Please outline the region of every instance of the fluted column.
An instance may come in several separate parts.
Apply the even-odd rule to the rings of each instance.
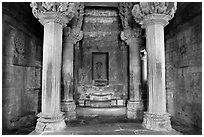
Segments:
[[[36,131],[40,132],[45,131],[53,131],[62,129],[66,127],[63,115],[61,111],[60,103],[61,79],[61,70],[62,48],[62,31],[64,26],[70,21],[74,14],[75,10],[75,3],[70,3],[64,2],[66,3],[44,2],[31,2],[32,11],[35,17],[38,18],[42,25],[44,25],[43,56],[43,61],[42,84],[42,112],[38,114],[39,118],[36,126]]]
[[[75,102],[73,99],[73,80],[73,70],[74,50],[74,46],[76,43],[76,42],[81,40],[83,36],[83,32],[78,28],[72,29],[68,27],[66,27],[64,31],[64,35],[63,50],[63,61],[62,68],[63,82],[64,88],[63,92],[62,105],[62,111],[65,112],[65,119],[68,120],[75,119],[76,117],[76,107]]]
[[[131,119],[141,118],[141,113],[143,109],[143,104],[141,98],[141,87],[140,89],[141,83],[141,67],[140,52],[140,48],[142,43],[142,39],[140,38],[141,34],[141,29],[139,28],[137,29],[133,29],[135,30],[130,29],[122,31],[121,35],[121,39],[125,41],[129,47],[129,87],[129,99],[127,105],[127,117]]]
[[[133,8],[132,13],[136,22],[140,23],[146,31],[146,43],[148,63],[148,90],[149,96],[148,101],[148,111],[145,113],[143,121],[143,126],[149,129],[161,131],[171,130],[170,115],[166,111],[166,92],[165,87],[166,89],[165,82],[165,61],[164,38],[164,28],[168,23],[169,20],[172,19],[176,9],[175,3],[171,2],[141,2],[140,4],[136,4]]]

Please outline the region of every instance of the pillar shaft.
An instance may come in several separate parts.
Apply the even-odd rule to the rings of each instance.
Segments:
[[[64,91],[63,89],[62,105],[61,107],[63,112],[65,112],[65,120],[67,121],[72,119],[76,119],[76,108],[75,101],[73,99],[74,86],[73,79],[73,71],[74,63],[73,65],[74,55],[74,43],[72,39],[66,38],[65,39],[63,45],[63,63],[62,67],[63,81]]]
[[[74,51],[74,43],[71,41],[66,41],[65,43],[64,41],[63,48],[63,63],[62,67],[63,77],[64,91],[64,95],[62,101],[73,101],[73,67]]]
[[[61,63],[62,43],[62,25],[57,23],[51,22],[44,24],[44,32],[43,61],[42,90],[42,113],[46,113],[44,114],[50,113],[54,114],[55,113],[59,113],[60,111],[60,94],[61,86],[60,88],[61,80]]]
[[[130,69],[130,89],[129,94],[130,99],[128,100],[133,101],[140,101],[141,99],[140,91],[141,77],[141,71],[140,54],[140,47],[139,40],[141,39],[135,38],[134,37],[134,41],[132,41],[129,45],[129,53]]]
[[[153,24],[155,25],[150,25],[146,27],[146,33],[147,39],[146,37],[147,42],[148,64],[148,81],[149,101],[149,107],[148,109],[149,113],[164,114],[166,113],[166,99],[165,80],[165,60],[164,41],[164,28],[162,25],[158,24]]]

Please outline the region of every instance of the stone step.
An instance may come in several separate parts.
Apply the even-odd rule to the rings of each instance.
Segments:
[[[93,107],[77,107],[76,110],[77,116],[122,116],[126,115],[126,107],[105,107],[101,108]]]

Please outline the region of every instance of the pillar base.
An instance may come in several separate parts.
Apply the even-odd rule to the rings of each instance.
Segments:
[[[160,114],[150,114],[152,113],[145,112],[144,115],[143,124],[142,124],[145,128],[157,131],[168,131],[172,130],[170,118],[170,114],[166,113],[168,114],[158,115]]]
[[[66,126],[66,124],[64,120],[63,114],[62,112],[56,115],[55,113],[55,115],[39,113],[38,116],[39,117],[41,117],[36,121],[38,121],[36,125],[35,131],[36,130],[37,132],[50,131],[58,131],[64,129]]]
[[[68,121],[75,119],[76,119],[76,106],[74,101],[63,101],[61,105],[62,107],[62,111],[64,112],[65,120]]]
[[[132,119],[142,119],[143,117],[143,105],[142,101],[133,101],[129,100],[127,104],[127,118]]]

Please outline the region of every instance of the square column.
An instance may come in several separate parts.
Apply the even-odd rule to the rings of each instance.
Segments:
[[[66,27],[64,31],[64,35],[63,52],[63,62],[62,66],[63,82],[64,90],[63,88],[62,102],[62,106],[61,107],[63,112],[65,112],[65,120],[67,121],[71,120],[76,119],[76,105],[74,100],[73,99],[74,86],[73,83],[73,74],[74,62],[73,64],[74,58],[74,46],[77,42],[81,40],[83,36],[83,32],[79,29],[81,28],[73,29]]]
[[[121,39],[125,41],[129,47],[129,99],[127,103],[127,118],[132,119],[138,119],[142,118],[143,114],[143,103],[141,99],[141,67],[140,52],[140,48],[142,43],[142,39],[137,36],[140,36],[141,31],[139,30],[142,30],[138,28],[137,30],[127,29],[129,30],[124,30],[121,34]]]
[[[136,4],[133,8],[132,13],[136,22],[140,23],[146,31],[146,41],[147,55],[148,73],[147,77],[148,81],[148,110],[144,113],[143,126],[146,128],[159,131],[166,131],[171,130],[170,114],[166,113],[166,101],[165,68],[165,60],[164,37],[164,28],[168,23],[169,20],[173,18],[173,15],[176,9],[175,3],[167,2],[151,2],[153,3],[145,2],[141,2],[140,4]]]
[[[38,132],[49,131],[55,131],[60,130],[66,127],[63,114],[61,111],[60,103],[61,81],[61,74],[62,52],[62,32],[63,28],[69,20],[64,13],[65,11],[66,13],[66,8],[62,10],[62,7],[70,5],[67,3],[49,3],[43,2],[45,3],[31,3],[31,8],[32,6],[34,16],[39,19],[39,20],[44,26],[43,52],[43,61],[42,84],[42,112],[38,114],[39,119],[37,120],[36,129],[34,129]],[[58,10],[54,9],[58,7]],[[70,8],[69,14],[71,10],[72,11]]]

